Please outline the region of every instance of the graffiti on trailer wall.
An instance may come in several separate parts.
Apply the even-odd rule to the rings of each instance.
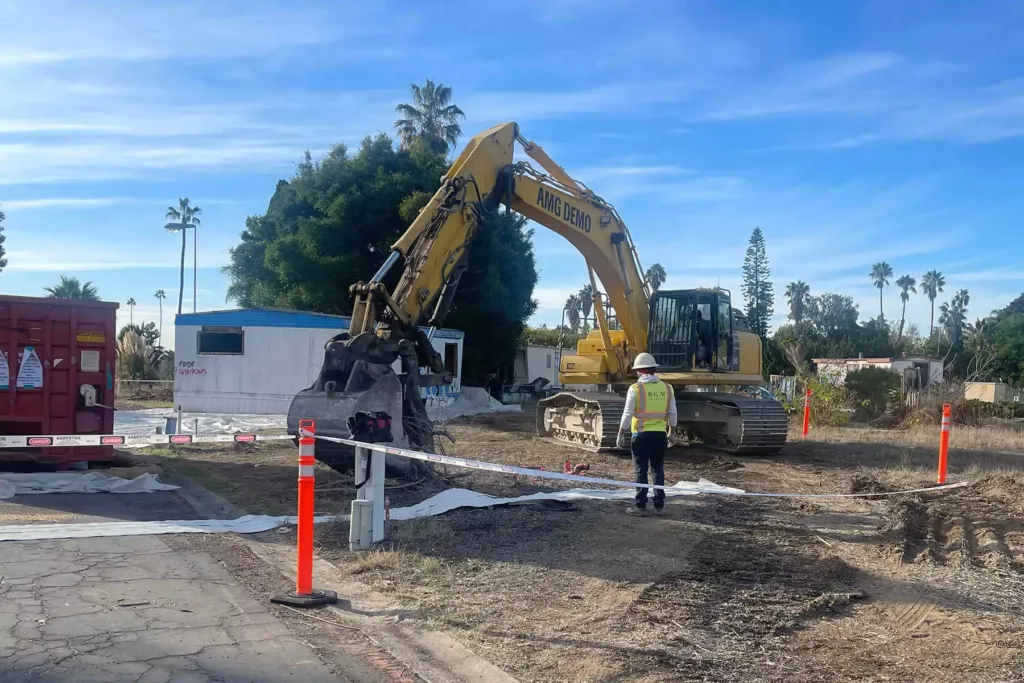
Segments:
[[[190,376],[205,375],[207,372],[205,368],[197,367],[196,361],[182,360],[178,362],[177,373],[180,376]]]

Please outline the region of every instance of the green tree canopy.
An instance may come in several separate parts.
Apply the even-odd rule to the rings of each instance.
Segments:
[[[742,290],[746,305],[745,311],[749,328],[763,338],[767,337],[770,321],[774,311],[774,297],[763,232],[756,226],[751,235],[743,266],[743,279]]]
[[[90,281],[81,284],[77,277],[70,277],[62,275],[60,281],[57,285],[50,287],[44,287],[48,298],[73,299],[91,301],[99,301],[100,298],[97,290]]]
[[[336,145],[322,160],[314,161],[308,153],[291,179],[279,181],[265,213],[248,218],[239,244],[230,251],[228,298],[243,306],[273,306],[346,315],[351,314],[350,284],[371,278],[390,252],[391,246],[437,189],[439,178],[448,170],[445,158],[421,141],[414,141],[406,148],[397,149],[386,134],[365,138],[354,155],[343,145]],[[474,239],[468,265],[444,325],[466,332],[462,373],[469,382],[478,381],[499,365],[513,361],[516,340],[536,306],[531,296],[537,280],[534,252],[524,217],[501,211],[486,216]],[[393,288],[401,272],[396,267],[384,282]]]

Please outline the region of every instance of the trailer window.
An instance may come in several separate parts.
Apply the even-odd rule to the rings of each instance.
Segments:
[[[203,327],[197,334],[197,353],[201,355],[244,355],[244,331],[240,328],[211,328]]]

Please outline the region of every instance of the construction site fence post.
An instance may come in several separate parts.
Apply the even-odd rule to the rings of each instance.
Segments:
[[[357,446],[355,458],[355,478],[358,485],[356,499],[352,501],[350,528],[350,550],[365,550],[384,540],[385,514],[385,454]]]
[[[942,411],[938,465],[937,483],[941,485],[946,483],[947,475],[948,452],[951,424],[951,408],[950,404],[943,404]]]
[[[805,397],[803,421],[802,428],[802,437],[807,438],[809,431],[811,404],[811,398],[812,392],[810,388],[806,389]]]
[[[310,607],[336,603],[337,595],[332,591],[314,590],[313,585],[313,562],[315,495],[315,426],[314,420],[299,420],[299,430],[297,530],[296,592],[272,597],[271,602],[298,607]]]

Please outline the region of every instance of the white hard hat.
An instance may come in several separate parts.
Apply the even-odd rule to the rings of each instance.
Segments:
[[[633,364],[632,369],[636,370],[643,369],[652,369],[658,367],[658,365],[653,355],[645,352],[638,354]]]

